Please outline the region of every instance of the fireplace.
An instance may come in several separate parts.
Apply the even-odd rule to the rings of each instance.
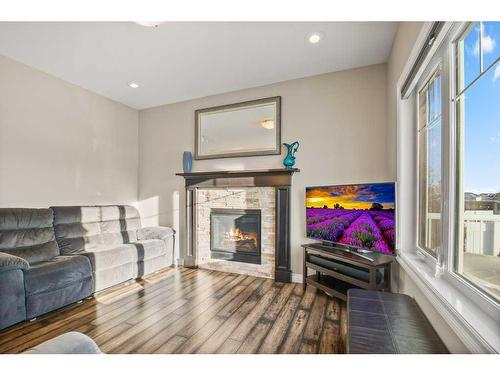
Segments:
[[[181,261],[185,267],[196,267],[223,272],[228,272],[254,276],[272,278],[278,282],[291,282],[290,229],[290,211],[292,176],[299,169],[279,169],[194,172],[188,173],[176,173],[185,179],[185,186],[186,198],[185,202],[186,236]],[[212,259],[218,255],[232,255],[227,252],[211,252],[211,210],[224,208],[245,209],[261,209],[260,264]]]
[[[210,254],[212,259],[220,259],[248,263],[261,264],[261,210],[255,209],[226,209],[212,208],[210,211]]]

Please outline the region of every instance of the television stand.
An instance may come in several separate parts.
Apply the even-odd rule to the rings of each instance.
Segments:
[[[361,254],[337,247],[318,243],[302,244],[303,251],[303,287],[310,285],[322,290],[327,294],[341,299],[347,301],[347,290],[353,288],[359,288],[369,290],[390,291],[391,265],[394,260],[393,256],[373,252],[370,254]],[[314,274],[308,275],[308,269],[314,270]]]

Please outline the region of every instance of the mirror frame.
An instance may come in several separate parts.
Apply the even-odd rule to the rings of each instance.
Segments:
[[[255,156],[272,155],[281,155],[281,96],[274,96],[276,97],[271,97],[225,105],[218,106],[202,109],[195,110],[195,148],[194,159],[196,160],[213,159]],[[266,104],[268,103],[275,103],[276,105],[275,125],[276,129],[276,144],[274,150],[264,151],[244,151],[237,153],[225,153],[206,155],[200,153],[199,135],[200,133],[200,115],[211,112],[232,109],[236,110],[241,109],[259,104]]]

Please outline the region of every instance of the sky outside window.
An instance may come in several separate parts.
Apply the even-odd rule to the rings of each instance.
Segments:
[[[496,62],[487,72],[465,91],[462,98],[464,107],[465,134],[464,141],[464,192],[483,193],[493,193],[500,192],[500,63]],[[479,37],[480,23],[476,23],[464,40],[464,73],[465,87],[480,75],[479,64],[480,58]],[[487,69],[500,57],[500,22],[484,22],[482,26],[482,39],[483,69]]]

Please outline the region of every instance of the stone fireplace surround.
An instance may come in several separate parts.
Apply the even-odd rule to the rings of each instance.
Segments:
[[[176,174],[185,178],[186,200],[186,245],[184,257],[184,266],[191,267],[208,267],[207,262],[203,263],[203,254],[205,242],[200,239],[197,233],[199,226],[198,221],[206,216],[200,216],[199,209],[203,210],[205,201],[200,200],[207,196],[203,191],[212,191],[227,192],[232,190],[250,192],[249,196],[260,196],[267,199],[274,194],[274,267],[268,263],[272,261],[272,257],[267,249],[268,256],[266,262],[262,262],[260,269],[256,270],[259,276],[263,276],[266,271],[268,276],[279,282],[291,282],[290,253],[290,191],[293,173],[300,171],[296,169],[268,169],[266,170],[220,171],[204,172],[180,173]],[[250,273],[250,269],[246,268],[240,273]],[[256,204],[255,199],[249,199],[249,204]],[[269,247],[272,236],[268,234],[268,245]],[[232,199],[242,202],[241,198],[235,198],[235,194]],[[230,272],[239,272],[234,267]],[[233,263],[237,263],[228,261],[224,264]]]

